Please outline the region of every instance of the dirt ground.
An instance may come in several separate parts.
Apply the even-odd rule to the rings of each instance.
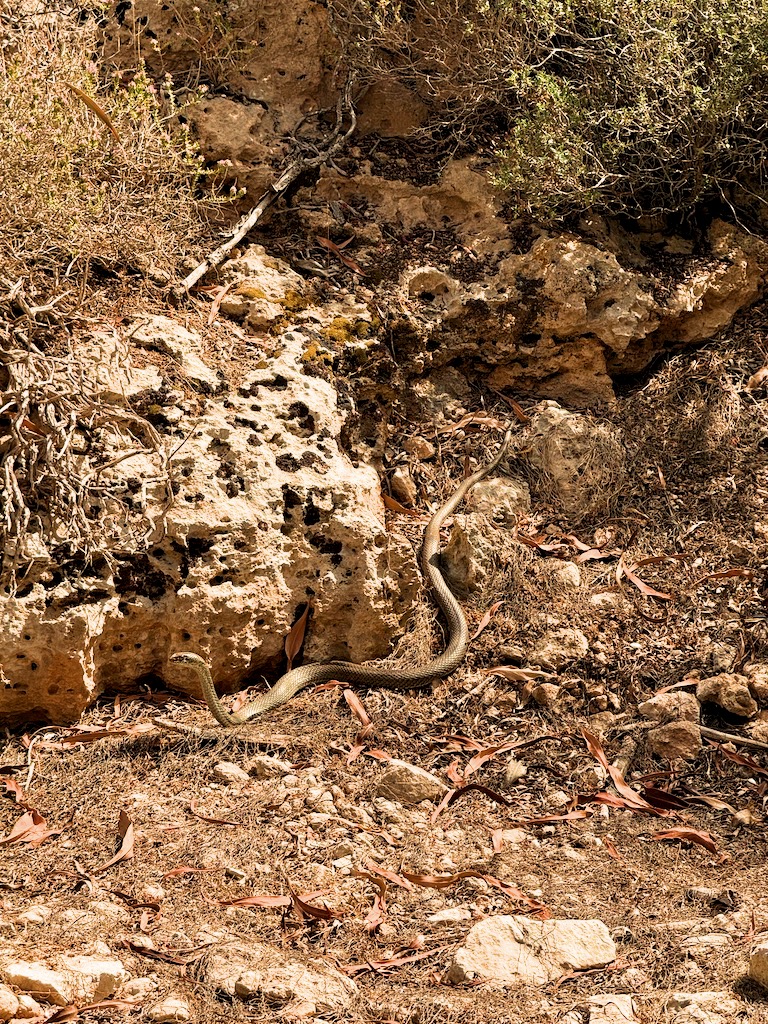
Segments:
[[[637,1019],[647,1022],[676,1019],[666,1000],[671,992],[721,992],[739,1002],[739,1019],[768,1022],[768,994],[746,978],[750,944],[768,929],[768,895],[765,884],[768,751],[707,741],[696,758],[670,764],[647,753],[637,704],[666,687],[767,662],[768,420],[765,385],[752,380],[768,352],[768,307],[763,303],[704,348],[671,357],[625,389],[601,419],[624,439],[627,471],[606,509],[590,516],[564,513],[541,480],[531,479],[534,512],[513,531],[491,523],[500,557],[482,589],[465,600],[473,631],[493,602],[502,602],[479,635],[463,670],[426,693],[359,692],[372,727],[365,730],[340,686],[302,693],[288,705],[234,735],[215,727],[206,708],[160,691],[122,694],[95,707],[78,727],[5,735],[0,760],[7,798],[0,803],[0,946],[16,959],[53,962],[60,953],[112,952],[135,978],[151,979],[134,1007],[91,1010],[89,1019],[144,1019],[165,994],[180,995],[196,1021],[255,1021],[313,1015],[287,998],[233,999],[220,993],[206,971],[211,957],[243,943],[268,943],[289,959],[323,964],[354,978],[359,993],[346,1008],[318,1011],[315,1020],[362,1022],[540,1021],[585,1019],[590,995],[632,992]],[[462,989],[445,984],[446,965],[474,921],[488,915],[539,912],[558,918],[599,918],[610,928],[619,950],[615,964],[549,985],[494,991],[482,983]],[[381,799],[376,788],[390,757],[427,769],[453,790],[478,783],[448,805],[436,799],[411,807]],[[588,640],[588,652],[551,673],[549,696],[538,703],[525,657],[549,629],[576,626]],[[438,623],[426,599],[404,648],[408,657],[423,657],[440,643]],[[39,844],[6,840],[20,816],[34,807],[53,834]],[[652,810],[631,809],[600,762],[601,748]],[[746,736],[745,724],[712,705],[702,706],[702,725]],[[577,586],[558,583],[563,562],[573,562],[585,545],[614,554],[580,562]],[[462,473],[462,447],[446,447],[440,486],[448,494]],[[651,597],[627,576],[617,581],[619,555],[644,584],[667,597]],[[154,725],[157,717],[206,730],[203,739]],[[418,541],[420,523],[391,511],[392,523]],[[232,906],[233,901],[262,896],[281,897],[271,906]],[[247,774],[229,782],[220,762],[234,763]],[[484,672],[503,664],[515,681]],[[583,729],[599,737],[602,748],[588,747]],[[693,842],[655,834],[678,829]],[[453,920],[429,920],[451,907]]]

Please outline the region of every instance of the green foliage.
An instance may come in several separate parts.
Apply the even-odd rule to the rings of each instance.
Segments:
[[[575,0],[415,0],[408,8],[383,0],[334,0],[338,26],[353,60],[373,76],[392,76],[418,93],[431,107],[429,130],[471,139],[496,130],[496,182],[511,192],[519,209],[540,217],[558,217],[590,208],[629,216],[686,211],[713,198],[739,207],[765,201],[764,178],[768,116],[768,7],[763,0]],[[369,11],[367,30],[362,8]]]

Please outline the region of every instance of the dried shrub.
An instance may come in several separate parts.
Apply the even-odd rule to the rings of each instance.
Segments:
[[[145,300],[143,271],[159,282],[171,279],[183,258],[198,257],[211,240],[210,213],[215,204],[200,191],[201,162],[180,124],[170,83],[158,88],[140,67],[130,73],[114,72],[100,58],[97,26],[77,8],[29,1],[17,6],[0,3],[5,36],[0,51],[0,259],[0,572],[7,591],[33,583],[54,558],[86,560],[144,546],[152,536],[152,524],[171,498],[167,456],[155,429],[119,395],[119,384],[104,391],[105,373],[113,385],[120,378],[121,324],[124,314]],[[93,351],[105,343],[112,367]]]
[[[198,187],[203,165],[178,118],[170,81],[160,91],[140,66],[131,72],[112,72],[99,62],[97,28],[63,15],[41,13],[13,19],[14,29],[0,53],[0,216],[5,228],[0,246],[5,273],[10,276],[33,276],[46,272],[69,288],[78,285],[93,263],[103,268],[172,271],[191,248],[196,250],[209,232],[207,224],[211,203],[202,201]],[[94,102],[106,114],[115,131],[93,110]]]

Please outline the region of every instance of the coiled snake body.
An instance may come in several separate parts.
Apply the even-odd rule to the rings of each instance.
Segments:
[[[448,644],[442,654],[422,666],[410,668],[392,668],[377,662],[362,664],[335,662],[302,666],[285,673],[271,689],[257,697],[236,714],[229,713],[218,698],[210,671],[204,660],[194,653],[184,652],[173,654],[169,661],[188,665],[198,674],[205,699],[214,717],[221,725],[230,727],[243,724],[269,710],[286,702],[302,689],[310,685],[335,680],[391,689],[408,689],[422,687],[434,680],[451,675],[463,662],[469,641],[468,627],[462,608],[452,593],[440,570],[439,561],[440,528],[474,485],[493,471],[503,459],[511,439],[511,430],[507,432],[497,454],[490,462],[462,481],[458,488],[430,519],[424,533],[420,562],[423,575],[433,591],[436,602],[446,618],[449,632]]]

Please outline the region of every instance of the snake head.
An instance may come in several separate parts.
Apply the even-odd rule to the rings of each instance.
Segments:
[[[169,661],[175,663],[196,665],[199,664],[205,664],[201,657],[191,652],[181,652],[170,655]]]

